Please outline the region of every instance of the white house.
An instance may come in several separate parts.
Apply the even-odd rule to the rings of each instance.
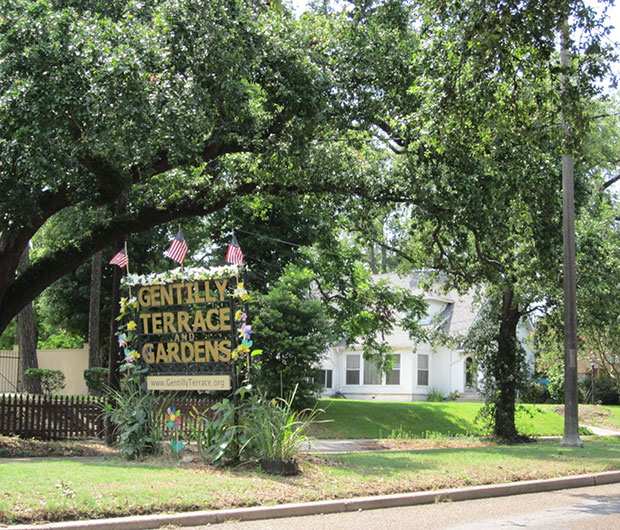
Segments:
[[[405,330],[398,328],[387,340],[394,353],[394,368],[387,377],[379,372],[373,362],[364,360],[361,346],[333,346],[321,364],[322,374],[321,381],[325,388],[320,397],[344,396],[350,399],[374,399],[388,401],[413,401],[424,400],[431,389],[438,390],[445,396],[457,391],[466,399],[476,399],[477,394],[471,368],[472,356],[460,345],[435,347],[423,342],[414,343]],[[418,273],[408,277],[400,277],[394,274],[378,275],[376,279],[384,279],[397,286],[410,288],[414,294],[423,295],[428,305],[427,313],[420,323],[426,326],[435,326],[455,337],[463,337],[475,321],[478,312],[474,304],[475,290],[461,296],[457,292],[423,291],[417,285],[425,273]],[[532,328],[529,320],[523,320],[518,329],[519,338],[523,339]],[[534,357],[533,352],[525,345],[528,363],[533,367]]]

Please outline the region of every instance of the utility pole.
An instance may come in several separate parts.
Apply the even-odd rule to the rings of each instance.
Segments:
[[[560,35],[560,60],[562,68],[561,79],[563,143],[562,168],[563,198],[563,275],[564,297],[564,377],[565,392],[564,433],[561,446],[584,447],[579,435],[577,369],[576,262],[574,219],[575,219],[574,190],[574,165],[571,153],[570,155],[572,130],[568,122],[566,106],[569,62],[568,47],[570,33],[567,14],[561,22]]]

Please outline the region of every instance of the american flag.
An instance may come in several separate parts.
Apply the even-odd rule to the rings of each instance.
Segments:
[[[109,263],[115,265],[117,265],[121,268],[127,267],[129,260],[124,248],[123,248],[113,256]]]
[[[240,247],[236,237],[233,233],[231,242],[228,247],[226,255],[226,262],[238,265],[243,265],[243,254]]]
[[[172,241],[170,247],[164,254],[166,256],[182,264],[185,258],[188,251],[188,248],[183,235],[181,228],[179,228],[178,232]]]

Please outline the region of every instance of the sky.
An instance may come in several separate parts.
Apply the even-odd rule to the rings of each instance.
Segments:
[[[620,0],[615,0],[615,5],[608,7],[608,18],[610,25],[615,23],[615,27],[610,36],[613,41],[620,42]],[[302,13],[308,3],[308,0],[285,0],[292,4],[297,13]],[[597,0],[586,0],[586,3],[600,9],[601,3]]]
[[[620,0],[613,0],[615,5],[608,6],[607,15],[608,24],[613,27],[609,36],[609,40],[617,46],[620,41]],[[301,14],[305,9],[308,3],[308,0],[284,0],[293,6],[297,14]],[[601,10],[603,5],[606,3],[599,0],[585,0],[587,4],[592,6],[596,9]],[[620,79],[620,58],[612,68],[615,73]],[[342,0],[332,0],[333,4]]]

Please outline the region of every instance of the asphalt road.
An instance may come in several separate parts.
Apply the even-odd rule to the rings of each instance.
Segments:
[[[469,501],[442,503],[438,504],[289,518],[188,527],[183,527],[187,530],[201,530],[209,528],[216,530],[402,530],[408,529],[423,530],[494,530],[517,529],[564,530],[575,529],[620,530],[620,483],[601,486]]]

